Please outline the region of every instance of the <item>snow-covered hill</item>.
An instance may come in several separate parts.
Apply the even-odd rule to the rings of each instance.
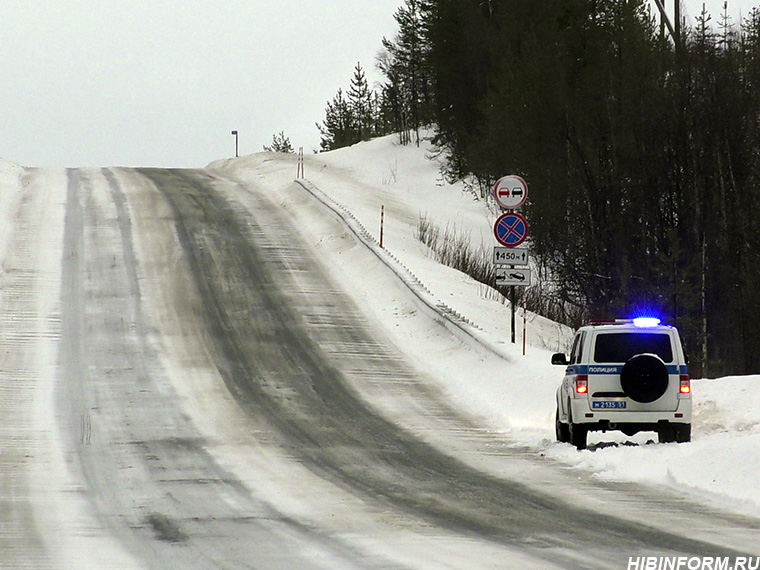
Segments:
[[[566,464],[569,468],[590,471],[603,480],[635,481],[656,486],[666,486],[717,505],[760,517],[760,487],[754,466],[760,461],[760,375],[693,381],[694,407],[693,441],[688,444],[656,444],[656,434],[642,433],[631,439],[615,433],[589,435],[591,449],[579,452],[569,445],[553,441],[554,391],[562,376],[563,368],[549,365],[550,353],[565,350],[573,332],[530,313],[526,317],[526,355],[522,355],[523,313],[518,313],[517,344],[510,343],[510,308],[490,290],[464,275],[434,261],[429,251],[414,236],[421,215],[443,229],[448,227],[469,235],[473,245],[489,248],[495,243],[491,229],[497,215],[460,184],[450,185],[444,181],[429,144],[402,146],[393,135],[332,152],[305,157],[304,185],[322,201],[366,232],[366,238],[380,241],[381,211],[384,217],[383,244],[390,263],[412,276],[412,282],[461,322],[471,336],[487,348],[479,352],[466,343],[441,345],[440,339],[400,338],[396,341],[439,378],[443,389],[468,412],[481,416],[512,445],[529,447],[538,454]],[[280,194],[297,176],[296,156],[263,153],[209,165],[245,179],[255,180]],[[370,308],[391,334],[403,317],[389,307],[372,307],[373,280],[351,277],[352,272],[337,266],[335,271],[352,282],[357,298]],[[299,204],[291,204],[295,222],[308,230],[308,221],[299,217]],[[331,237],[315,236],[315,246]]]

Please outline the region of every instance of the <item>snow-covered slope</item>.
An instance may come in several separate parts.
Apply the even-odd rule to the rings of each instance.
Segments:
[[[384,256],[438,307],[461,323],[475,343],[485,346],[481,352],[462,342],[444,344],[441,339],[400,337],[395,341],[440,380],[442,389],[465,410],[480,416],[515,445],[528,447],[571,468],[589,470],[601,479],[633,481],[669,487],[725,507],[760,517],[760,490],[754,468],[760,458],[760,376],[693,381],[694,407],[693,441],[688,444],[654,444],[655,434],[638,434],[634,439],[616,434],[590,434],[589,443],[610,442],[579,452],[570,446],[553,441],[554,390],[561,379],[563,369],[549,365],[550,353],[565,350],[573,332],[530,313],[526,316],[526,355],[522,355],[523,311],[518,312],[517,344],[510,343],[510,308],[490,290],[466,276],[434,261],[428,250],[414,236],[421,215],[442,228],[450,227],[469,236],[474,246],[493,246],[492,226],[496,216],[480,199],[460,186],[445,183],[428,144],[402,146],[391,136],[327,153],[305,157],[303,187],[362,231],[366,239],[379,241],[382,215]],[[214,163],[209,167],[263,184],[284,201],[292,200],[286,190],[297,176],[296,156],[263,153]],[[346,267],[334,268],[356,291],[356,296],[391,335],[404,317],[392,307],[373,305],[373,279],[361,279]],[[299,204],[291,204],[295,222],[308,231],[308,220],[299,219]],[[315,248],[332,236],[315,236]],[[352,263],[349,255],[332,264]]]

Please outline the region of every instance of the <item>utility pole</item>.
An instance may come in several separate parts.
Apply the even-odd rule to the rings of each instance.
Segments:
[[[676,48],[680,50],[681,42],[681,5],[680,0],[674,0],[674,9],[675,31],[675,36],[674,40],[676,44]]]
[[[674,0],[674,22],[671,21],[668,15],[664,0],[654,0],[661,16],[661,30],[663,29],[663,25],[667,28],[676,47],[676,49],[680,49],[681,43],[681,11],[680,0]]]

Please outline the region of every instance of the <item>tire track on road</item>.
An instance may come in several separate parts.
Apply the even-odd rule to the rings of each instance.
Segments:
[[[50,567],[43,529],[39,528],[35,508],[32,472],[38,434],[35,429],[33,411],[41,380],[39,374],[43,343],[57,340],[56,320],[53,315],[40,314],[40,291],[42,280],[55,280],[55,276],[44,275],[39,239],[45,219],[44,213],[47,207],[42,198],[28,192],[23,196],[15,217],[4,270],[0,275],[1,300],[0,310],[0,560],[4,568],[41,568]]]

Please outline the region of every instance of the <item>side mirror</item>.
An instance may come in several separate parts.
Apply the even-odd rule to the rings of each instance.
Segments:
[[[551,360],[551,364],[556,365],[568,365],[567,356],[563,353],[556,353],[552,355]]]

